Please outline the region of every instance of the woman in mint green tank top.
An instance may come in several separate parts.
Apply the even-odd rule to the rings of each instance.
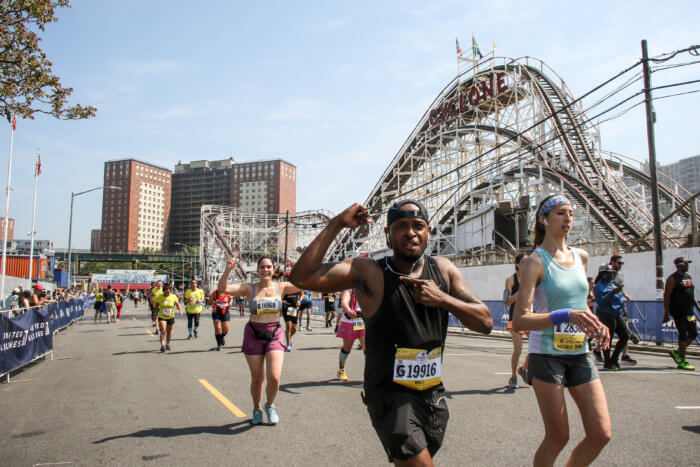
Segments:
[[[611,437],[611,424],[605,393],[595,364],[588,351],[587,336],[595,337],[604,349],[609,346],[610,337],[608,330],[589,309],[587,304],[588,284],[586,273],[588,254],[582,250],[566,246],[566,238],[573,224],[573,206],[565,196],[553,195],[542,200],[536,213],[534,251],[521,265],[519,274],[520,288],[513,315],[513,329],[517,331],[531,330],[528,345],[529,359],[527,377],[535,392],[545,428],[545,435],[534,456],[534,466],[551,466],[568,441],[569,431],[564,388],[568,388],[581,413],[586,435],[573,450],[567,465],[588,465],[596,458]],[[533,305],[535,312],[529,313]]]

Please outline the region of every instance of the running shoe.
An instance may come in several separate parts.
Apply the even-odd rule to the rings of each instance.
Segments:
[[[188,335],[187,340],[193,339],[193,337],[190,333],[190,335]]]
[[[265,412],[268,420],[268,424],[275,425],[279,422],[279,418],[277,414],[275,405],[273,404],[274,405],[265,406]]]
[[[166,350],[170,351],[171,349],[169,344],[165,344],[167,345],[165,346]]]
[[[625,355],[621,357],[621,359],[622,361],[630,365],[636,365],[637,363],[638,362],[627,355]]]
[[[253,410],[253,415],[252,424],[254,425],[258,425],[263,423],[263,413],[262,409],[258,408],[257,408]]]
[[[695,370],[695,367],[691,365],[686,361],[688,360],[682,360],[678,365],[678,369],[693,371]]]
[[[158,335],[159,334],[159,330],[157,329],[156,328],[154,335]]]
[[[306,331],[312,331],[311,327],[309,326],[307,326],[306,329]]]
[[[616,371],[620,369],[620,368],[619,364],[613,363],[605,363],[603,369],[605,370],[612,371]]]
[[[165,346],[161,346],[160,351],[161,353],[165,352]]]
[[[517,376],[514,376],[510,378],[507,386],[508,389],[516,389],[517,387]]]
[[[221,342],[221,345],[222,347],[225,346],[225,342],[223,334],[220,338]]]
[[[198,338],[198,331],[196,330],[194,330],[194,337],[197,338]]]
[[[338,370],[337,375],[339,380],[344,381],[349,381],[349,379],[346,374],[345,370]]]
[[[632,333],[630,337],[631,342],[636,345],[637,344],[638,344],[640,340],[638,336],[636,334]]]
[[[682,362],[682,360],[679,353],[675,350],[671,350],[669,353],[672,358],[673,358],[677,365],[680,365]]]
[[[217,345],[216,350],[217,351],[221,351],[221,345]]]

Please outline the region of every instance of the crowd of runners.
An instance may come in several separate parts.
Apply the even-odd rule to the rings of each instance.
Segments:
[[[406,200],[392,204],[387,214],[386,241],[393,254],[382,259],[354,258],[335,263],[323,263],[326,251],[343,228],[353,229],[371,222],[366,208],[356,203],[331,220],[286,274],[267,255],[258,258],[256,282],[230,283],[228,279],[238,260],[229,259],[216,289],[207,296],[194,279],[182,296],[184,310],[169,284],[154,282],[146,295],[155,332],[160,336],[160,352],[169,352],[177,310],[180,315],[187,314],[188,339],[199,339],[200,316],[207,305],[212,305],[215,351],[224,348],[232,311],[243,317],[249,311],[241,348],[250,371],[250,390],[253,406],[252,424],[278,424],[280,419],[275,403],[281,380],[285,352],[292,352],[294,335],[301,330],[306,311],[306,330],[310,330],[312,293],[320,294],[324,305],[324,328],[332,328],[340,340],[337,380],[349,381],[344,368],[356,342],[365,356],[363,399],[373,426],[390,462],[400,465],[430,465],[444,438],[449,416],[442,379],[444,349],[450,313],[465,327],[479,333],[490,334],[493,324],[490,310],[473,292],[456,266],[449,259],[424,255],[430,235],[429,213],[418,200]],[[511,376],[507,387],[516,388],[518,375],[533,388],[544,426],[544,437],[534,453],[534,465],[552,465],[569,440],[569,423],[564,392],[566,388],[575,402],[586,433],[571,453],[567,465],[590,465],[612,437],[609,410],[594,355],[603,359],[603,370],[619,370],[620,362],[637,363],[625,353],[631,335],[627,322],[621,255],[614,255],[594,279],[585,275],[589,258],[584,250],[567,246],[566,239],[573,222],[573,207],[566,197],[555,195],[545,198],[537,209],[533,252],[515,258],[515,273],[506,279],[504,297],[512,340]],[[697,337],[694,291],[686,258],[676,258],[676,272],[667,279],[665,297],[666,321],[672,317],[679,332],[679,347],[670,354],[680,369],[694,370],[684,357],[687,346]],[[108,316],[116,311],[117,297],[123,295],[108,288],[97,295]],[[523,337],[528,336],[528,352],[521,365]],[[619,336],[613,350],[609,349],[612,336]]]

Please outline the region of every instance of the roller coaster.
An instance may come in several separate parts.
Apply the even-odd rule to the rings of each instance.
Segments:
[[[558,74],[542,61],[531,57],[512,59],[490,55],[462,71],[439,93],[380,177],[365,202],[373,222],[352,231],[345,229],[330,249],[327,258],[338,261],[349,257],[385,254],[385,213],[396,199],[411,198],[422,200],[430,212],[432,233],[427,253],[450,256],[462,265],[507,261],[514,252],[528,248],[535,209],[541,199],[551,193],[564,193],[574,202],[575,220],[569,239],[571,244],[585,245],[593,254],[652,249],[651,179],[644,167],[629,158],[601,149],[599,130]],[[207,213],[202,209],[202,259],[217,256],[210,264],[223,265],[221,257],[241,253],[251,261],[255,254],[270,248],[279,253],[283,215],[255,215],[209,207]],[[686,245],[690,232],[696,233],[697,206],[689,192],[671,179],[660,179],[659,193],[662,212],[666,217],[663,227],[663,240],[667,248]],[[332,215],[326,211],[309,211],[296,215],[300,222],[305,219],[315,227],[294,229],[294,250],[303,249]],[[266,228],[270,233],[265,247],[252,238],[262,239]],[[250,231],[258,232],[247,240],[241,234]]]

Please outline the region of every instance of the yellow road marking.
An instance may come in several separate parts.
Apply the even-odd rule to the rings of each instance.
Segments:
[[[222,394],[209,383],[204,379],[199,379],[198,381],[215,397],[227,408],[237,417],[242,418],[246,417],[246,414],[243,412],[231,402]]]
[[[150,330],[146,330],[146,331],[149,335],[154,336],[154,335]]]

